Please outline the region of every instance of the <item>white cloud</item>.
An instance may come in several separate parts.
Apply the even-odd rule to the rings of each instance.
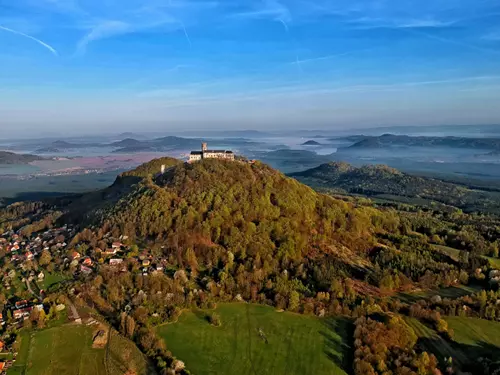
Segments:
[[[292,16],[289,8],[283,4],[276,0],[265,0],[255,4],[255,5],[252,9],[234,14],[233,13],[232,17],[253,19],[270,19],[284,24],[285,28],[288,29],[288,23],[292,21]]]
[[[78,42],[76,54],[80,55],[85,53],[88,45],[93,41],[103,39],[122,34],[126,34],[132,30],[132,26],[122,21],[118,21],[108,20],[100,23],[93,27],[90,32],[86,35]]]

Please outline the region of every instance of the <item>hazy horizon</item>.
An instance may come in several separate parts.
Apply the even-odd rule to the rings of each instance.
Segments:
[[[177,0],[168,2],[131,0],[116,1],[78,0],[20,0],[8,5],[0,4],[0,128],[13,136],[43,132],[77,134],[101,132],[202,130],[212,127],[218,129],[296,130],[303,128],[356,129],[383,126],[498,124],[500,120],[500,67],[497,62],[500,55],[500,3],[492,1],[452,0],[442,2],[399,0],[316,1],[276,0],[225,2],[217,1]]]

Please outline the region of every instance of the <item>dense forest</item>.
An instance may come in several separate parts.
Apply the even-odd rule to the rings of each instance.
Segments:
[[[434,374],[451,367],[420,344],[411,328],[406,325],[403,316],[421,320],[441,334],[446,341],[454,339],[440,316],[463,316],[494,320],[500,318],[492,261],[499,257],[500,220],[495,215],[467,213],[452,207],[447,210],[397,203],[376,204],[368,199],[323,194],[259,162],[205,160],[191,165],[164,157],[119,176],[114,184],[101,192],[38,203],[13,205],[0,212],[1,230],[17,230],[26,239],[57,225],[74,225],[76,229],[62,255],[59,247],[46,250],[44,261],[38,259],[32,266],[77,276],[72,286],[80,302],[90,306],[109,321],[125,336],[136,341],[139,347],[157,363],[159,369],[166,369],[174,363],[173,355],[160,343],[153,327],[176,319],[184,308],[209,308],[219,302],[242,301],[271,305],[278,309],[319,316],[341,316],[350,319],[355,328],[354,340],[355,354],[352,369],[356,374]],[[413,186],[413,178],[385,168],[356,169],[340,164],[326,167],[341,182],[345,174],[376,177],[366,179],[365,186],[372,186],[379,173],[395,177],[394,189],[412,195],[425,183],[453,194],[462,188],[432,181]],[[407,301],[401,296],[412,291],[465,286],[476,285],[485,292],[452,300],[428,301]],[[79,273],[69,260],[75,251],[95,262],[94,275]],[[118,243],[123,252],[119,269],[110,263],[105,250]],[[422,188],[421,194],[433,194],[432,189]],[[10,268],[9,262],[3,259],[4,272]],[[165,174],[160,173],[162,164],[166,166]]]

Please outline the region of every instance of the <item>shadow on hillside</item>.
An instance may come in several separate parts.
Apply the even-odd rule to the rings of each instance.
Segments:
[[[476,284],[471,284],[467,287],[461,286],[453,286],[445,288],[430,290],[419,294],[417,293],[413,294],[409,293],[398,293],[396,297],[403,302],[410,303],[414,303],[420,300],[430,298],[435,295],[439,295],[443,298],[451,298],[453,299],[462,297],[473,294],[481,290],[481,286]]]
[[[13,197],[9,197],[1,198],[1,203],[5,205],[9,205],[17,202],[28,201],[39,201],[51,198],[56,198],[64,196],[73,196],[77,194],[53,191],[55,192],[38,192],[22,192],[16,193]]]
[[[420,338],[417,343],[418,347],[435,355],[441,365],[444,369],[447,364],[447,358],[451,356],[454,369],[475,375],[485,375],[492,374],[496,370],[500,370],[500,347],[495,346],[485,342],[479,342],[475,345],[462,344],[455,342],[446,341],[444,346],[442,339]]]
[[[354,333],[354,325],[347,319],[325,318],[327,319],[322,320],[324,328],[320,333],[323,337],[325,342],[325,347],[324,352],[331,361],[338,367],[342,369],[348,374],[352,374],[353,349],[351,344]]]

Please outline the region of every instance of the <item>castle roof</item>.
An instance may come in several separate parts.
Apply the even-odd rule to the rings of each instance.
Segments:
[[[203,151],[191,151],[191,155],[202,155],[205,153],[221,153],[232,154],[233,152],[234,151],[222,150],[207,150]]]

